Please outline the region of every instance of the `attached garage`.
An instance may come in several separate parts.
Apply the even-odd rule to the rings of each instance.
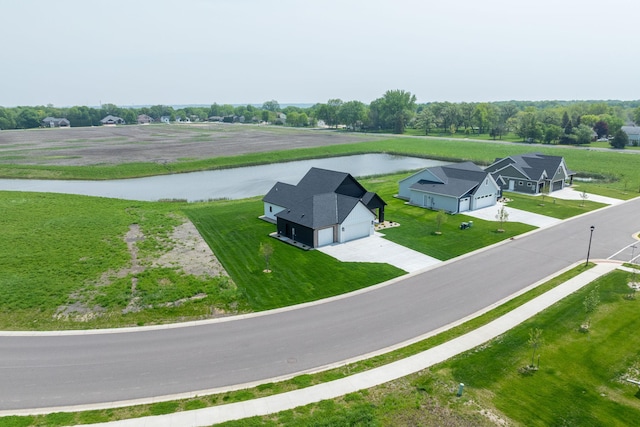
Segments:
[[[319,229],[317,233],[318,238],[317,241],[317,247],[324,246],[334,243],[334,228],[332,227],[327,227],[329,228]]]
[[[495,205],[496,201],[496,198],[494,194],[490,194],[475,198],[474,203],[475,201],[475,205],[474,209],[478,209],[486,207]]]
[[[342,243],[371,235],[370,230],[372,226],[370,221],[366,221],[368,222],[363,222],[346,225],[342,227],[344,230],[341,234],[341,243]]]
[[[458,212],[461,212],[468,211],[470,206],[470,198],[468,197],[464,198],[461,198],[459,204],[459,208]]]

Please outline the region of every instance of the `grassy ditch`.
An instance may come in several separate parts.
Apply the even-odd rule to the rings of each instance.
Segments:
[[[55,413],[37,416],[13,416],[0,418],[0,425],[15,426],[60,426],[104,422],[184,411],[248,400],[304,388],[342,378],[396,361],[429,349],[462,335],[490,322],[592,267],[581,265],[561,274],[488,312],[439,334],[408,346],[391,352],[334,369],[311,375],[302,375],[289,380],[276,383],[266,383],[252,389],[240,390],[217,395],[199,396],[189,399],[129,407],[71,413]],[[418,389],[412,384],[414,376],[376,387],[372,392],[365,390],[335,400],[292,410],[269,417],[243,420],[234,425],[315,425],[311,412],[323,414],[319,419],[326,418],[333,421],[327,424],[318,425],[344,425],[340,421],[343,417],[356,422],[360,419],[357,415],[364,407],[367,421],[364,425],[378,425],[373,404],[365,400],[369,395],[374,395],[397,408],[389,413],[397,417],[399,408],[414,408],[415,396],[406,397],[397,394],[399,388],[395,384],[402,384],[401,389],[412,394],[423,390],[426,381],[420,381]],[[430,415],[423,403],[419,408],[424,416],[442,416],[443,408],[436,405],[429,405]],[[485,421],[467,409],[471,418],[463,417],[463,419]],[[445,408],[444,414],[451,415],[451,410]],[[269,424],[272,419],[277,419],[277,423]],[[385,404],[379,414],[388,408]],[[358,405],[354,413],[353,403]],[[467,423],[451,425],[470,425]],[[386,425],[398,425],[392,422]],[[328,409],[330,413],[321,412]]]

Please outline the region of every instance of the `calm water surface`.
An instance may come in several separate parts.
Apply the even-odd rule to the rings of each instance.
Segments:
[[[266,194],[277,181],[296,184],[311,167],[315,167],[345,172],[357,177],[419,169],[449,163],[435,160],[381,154],[360,155],[299,161],[248,167],[120,180],[94,181],[36,180],[0,179],[0,190],[63,193],[145,201],[155,201],[163,199],[184,199],[191,201],[225,198],[238,199],[262,195]]]

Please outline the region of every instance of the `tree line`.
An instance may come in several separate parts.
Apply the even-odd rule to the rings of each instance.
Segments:
[[[471,103],[433,102],[418,104],[415,95],[403,90],[388,90],[384,95],[368,104],[355,100],[345,102],[340,99],[330,99],[325,103],[318,103],[306,108],[291,106],[281,107],[276,100],[265,101],[261,106],[250,105],[240,106],[213,103],[210,107],[192,107],[176,108],[164,105],[135,108],[104,104],[98,108],[83,106],[60,108],[52,106],[22,106],[11,108],[0,107],[0,129],[23,129],[40,127],[45,117],[65,118],[75,127],[100,125],[100,120],[109,114],[120,117],[130,124],[136,124],[138,115],[145,114],[157,121],[163,116],[172,121],[206,121],[212,119],[224,121],[239,121],[247,123],[263,122],[298,127],[325,125],[331,127],[355,131],[404,133],[408,127],[427,134],[450,135],[456,134],[473,135],[487,135],[498,140],[508,133],[514,133],[524,141],[545,143],[578,144],[588,143],[595,138],[607,138],[616,134],[624,124],[640,122],[640,101],[516,101]]]

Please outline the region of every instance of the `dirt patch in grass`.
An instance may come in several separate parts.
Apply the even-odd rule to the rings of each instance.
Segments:
[[[191,221],[187,220],[182,224],[174,229],[171,238],[172,243],[170,250],[153,261],[153,266],[168,267],[178,267],[184,271],[184,273],[200,277],[211,276],[228,275],[223,267],[195,227]]]
[[[164,242],[165,248],[154,257],[139,258],[139,251],[137,243],[146,238],[138,224],[131,224],[124,238],[132,261],[129,266],[120,270],[105,272],[97,282],[91,284],[90,290],[83,295],[75,294],[70,296],[70,303],[59,307],[54,315],[55,319],[70,319],[75,321],[86,322],[102,314],[105,310],[99,306],[92,306],[86,303],[94,292],[96,287],[107,286],[116,278],[121,278],[132,275],[131,284],[131,297],[127,306],[122,310],[123,314],[139,311],[149,307],[140,306],[140,298],[136,292],[137,280],[136,274],[143,272],[147,268],[167,268],[176,269],[187,275],[203,278],[229,275],[204,240],[191,221],[185,219],[183,223],[174,228],[169,239]],[[199,293],[188,298],[182,298],[176,301],[167,302],[161,305],[167,307],[181,305],[188,301],[203,299],[207,297],[207,293]]]

